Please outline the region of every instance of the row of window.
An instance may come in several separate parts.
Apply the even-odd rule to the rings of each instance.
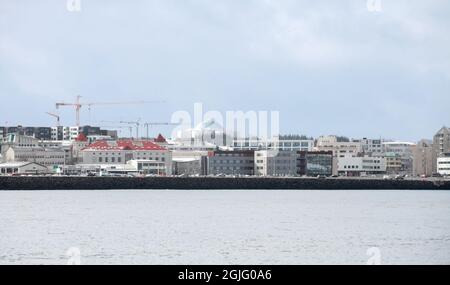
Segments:
[[[212,167],[213,172],[215,170],[253,170],[253,167],[224,167],[221,166],[217,167]]]
[[[222,164],[239,163],[252,163],[255,161],[251,160],[213,160],[215,159],[211,160],[212,164]]]
[[[118,156],[122,155],[122,153],[113,153],[105,152],[104,155],[105,155],[108,156],[108,155],[113,156],[117,155]],[[161,153],[161,157],[162,156],[166,155],[163,153],[154,152],[156,153],[148,153],[148,154],[148,155],[152,155],[159,156]],[[138,153],[136,154],[143,155],[147,155],[147,152],[146,154],[145,152],[143,153]],[[103,155],[103,153],[102,152],[98,152],[100,153],[97,153],[99,155]],[[96,152],[92,152],[92,155],[96,155],[96,153]]]

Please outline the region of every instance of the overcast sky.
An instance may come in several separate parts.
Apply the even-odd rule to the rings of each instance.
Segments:
[[[67,11],[66,0],[38,1],[0,0],[0,125],[52,125],[55,121],[44,112],[55,110],[54,103],[58,101],[72,101],[78,93],[86,101],[166,100],[166,103],[120,106],[98,106],[82,112],[82,123],[114,124],[100,122],[122,120],[169,121],[172,113],[178,110],[193,112],[194,102],[202,102],[205,110],[269,110],[280,111],[281,133],[297,133],[315,136],[330,134],[346,135],[350,137],[380,137],[412,141],[430,137],[443,125],[450,126],[450,1],[411,1],[381,0],[382,12],[368,11],[366,0],[338,1],[262,0],[151,0],[145,1],[81,0],[81,12]],[[72,107],[59,110],[63,125],[74,125],[75,116]]]

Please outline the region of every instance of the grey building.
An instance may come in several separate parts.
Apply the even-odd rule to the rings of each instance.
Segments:
[[[218,150],[211,153],[208,157],[208,174],[219,175],[219,174],[232,175],[254,175],[254,150],[242,150],[222,151]]]
[[[431,141],[423,139],[416,144],[412,149],[413,159],[413,176],[420,176],[424,175],[427,176],[431,176],[433,172],[432,173],[433,165],[433,145]]]
[[[288,150],[260,150],[255,152],[255,175],[262,176],[297,176],[297,152]]]
[[[9,134],[15,133],[15,134],[28,136],[36,138],[40,140],[50,140],[52,136],[52,128],[50,127],[25,127],[21,126],[11,127],[2,126],[4,127],[0,127],[0,137],[5,137]]]

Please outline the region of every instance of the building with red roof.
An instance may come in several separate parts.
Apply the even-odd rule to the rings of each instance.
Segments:
[[[146,140],[131,140],[126,139],[122,140],[99,140],[85,147],[81,150],[82,156],[82,164],[125,164],[131,160],[145,160],[159,162],[163,162],[166,166],[166,174],[171,174],[172,162],[171,152],[166,148],[157,144],[154,142]]]

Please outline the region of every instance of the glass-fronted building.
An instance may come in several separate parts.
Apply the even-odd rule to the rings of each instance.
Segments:
[[[328,176],[332,176],[333,159],[333,155],[332,151],[298,151],[297,165],[298,173],[299,175],[314,176],[323,175]]]

